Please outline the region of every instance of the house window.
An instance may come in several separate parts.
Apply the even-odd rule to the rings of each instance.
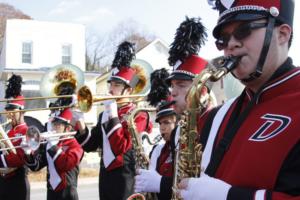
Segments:
[[[32,62],[32,42],[23,42],[22,45],[22,63],[26,63],[31,64]]]
[[[62,64],[71,64],[72,52],[72,47],[69,43],[68,45],[63,45],[62,48]]]
[[[22,86],[22,94],[26,97],[41,97],[40,88],[40,81],[32,80],[26,80]],[[43,108],[47,107],[47,104],[46,99],[36,99],[34,100],[29,100],[25,102],[25,107],[26,109]]]

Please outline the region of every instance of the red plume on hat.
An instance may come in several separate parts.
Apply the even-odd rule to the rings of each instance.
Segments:
[[[240,21],[255,20],[263,18],[272,17],[276,18],[276,22],[289,24],[293,28],[294,6],[294,0],[208,0],[209,4],[215,9],[219,10],[219,17],[217,26],[214,28],[213,33],[214,37],[218,38],[220,31],[221,27],[227,23],[235,21]]]
[[[131,62],[135,57],[135,53],[134,44],[127,41],[124,41],[119,45],[116,54],[115,52],[115,57],[112,64],[112,74],[108,82],[113,81],[118,81],[123,83],[133,88],[135,87],[139,80],[138,76],[136,74],[136,70],[130,67]]]
[[[182,79],[191,80],[204,69],[207,64],[207,61],[197,55],[200,50],[202,45],[205,43],[207,36],[206,29],[201,22],[201,18],[190,18],[186,17],[186,20],[182,22],[176,32],[174,40],[170,47],[169,54],[170,55],[168,59],[170,66],[173,66],[173,71],[168,80],[175,79]]]
[[[5,107],[6,110],[21,109],[19,110],[24,109],[25,101],[22,99],[24,98],[21,93],[22,81],[22,77],[19,75],[17,75],[13,74],[7,81],[8,83],[6,87],[5,96],[6,99],[10,99],[12,100],[8,101]]]

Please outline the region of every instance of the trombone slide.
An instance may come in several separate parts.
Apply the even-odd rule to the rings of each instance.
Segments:
[[[11,122],[11,120],[8,120],[8,121],[0,125],[0,142],[4,142],[6,144],[7,148],[5,149],[10,150],[15,154],[16,154],[16,150],[12,147],[14,147],[11,141],[7,135],[7,134],[4,130],[2,126]]]

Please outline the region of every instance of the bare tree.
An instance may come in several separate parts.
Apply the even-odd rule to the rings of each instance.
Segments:
[[[107,51],[109,46],[109,44],[107,44],[107,40],[105,38],[98,35],[89,33],[86,38],[86,70],[89,71],[99,71],[101,66],[105,65],[105,63],[102,63],[104,59],[107,55]]]
[[[146,46],[155,39],[155,36],[146,32],[146,28],[143,27],[135,21],[131,19],[120,22],[110,33],[109,33],[107,37],[101,37],[94,34],[88,35],[86,41],[86,47],[87,51],[86,56],[86,69],[89,71],[97,70],[98,71],[104,72],[108,70],[108,66],[110,65],[112,61],[117,47],[121,42],[126,40],[132,42],[136,44],[136,50],[138,51]]]
[[[8,4],[4,3],[0,3],[0,51],[1,53],[2,41],[4,36],[6,24],[6,20],[9,19],[32,19],[31,17],[25,14],[21,11]]]

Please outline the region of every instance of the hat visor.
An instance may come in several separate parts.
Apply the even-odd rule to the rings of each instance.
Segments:
[[[54,123],[61,123],[67,125],[72,125],[66,121],[61,119],[61,118],[54,117],[53,121],[51,122]]]
[[[158,123],[161,118],[164,117],[172,115],[176,115],[176,112],[173,110],[169,110],[171,111],[167,111],[162,113],[158,115],[157,116],[155,120],[155,122],[157,122]]]
[[[169,86],[171,84],[171,80],[193,80],[194,76],[189,75],[182,73],[177,72],[173,72],[166,80],[166,82]]]
[[[238,21],[250,21],[262,19],[267,17],[267,16],[263,14],[245,13],[238,13],[236,14],[228,15],[228,16],[219,21],[217,25],[214,29],[213,31],[213,35],[215,38],[219,38],[220,34],[221,31],[224,26],[230,23]]]
[[[13,110],[18,109],[22,110],[21,106],[20,106],[13,104],[6,104],[5,109],[6,110]]]
[[[107,83],[110,83],[112,81],[123,84],[128,85],[125,81],[120,78],[119,78],[115,76],[116,77],[111,77],[108,81],[107,79]]]

